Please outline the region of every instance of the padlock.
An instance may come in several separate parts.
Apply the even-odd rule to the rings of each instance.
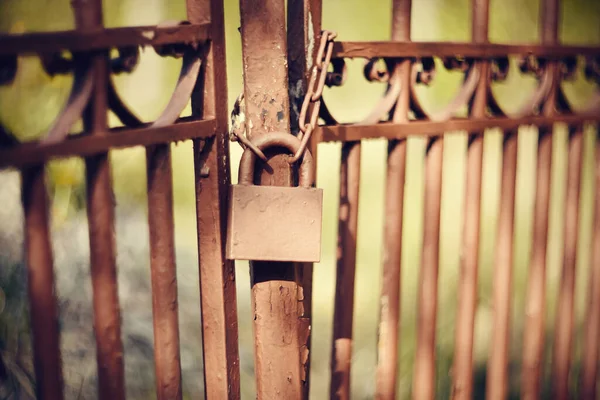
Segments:
[[[240,161],[238,185],[230,185],[230,199],[226,253],[228,259],[241,260],[319,262],[321,250],[322,205],[323,194],[322,189],[312,187],[314,176],[314,166],[311,154],[307,149],[303,156],[299,170],[299,187],[259,186],[253,183],[256,155],[248,147],[243,154]],[[291,134],[273,132],[259,137],[253,141],[254,145],[262,150],[272,147],[282,147],[295,154],[300,146],[300,140]]]

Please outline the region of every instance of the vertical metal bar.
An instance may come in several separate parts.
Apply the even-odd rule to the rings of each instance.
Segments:
[[[182,399],[181,385],[180,344],[179,334],[177,286],[175,256],[173,211],[172,177],[170,144],[164,144],[146,148],[150,247],[154,340],[154,352],[157,398],[161,400],[166,399]]]
[[[443,153],[443,137],[439,136],[430,139],[426,150],[425,163],[424,224],[422,258],[417,299],[418,303],[417,314],[417,348],[416,348],[412,398],[416,400],[435,399],[435,354],[436,322],[438,291],[439,246]]]
[[[307,86],[311,69],[310,61],[317,56],[318,46],[315,45],[320,37],[322,4],[320,0],[289,0],[287,6],[287,13],[288,67],[290,94],[290,121],[292,133],[297,135],[299,114]],[[310,359],[312,304],[312,287],[313,263],[297,263],[295,280],[298,284],[299,315],[299,340],[301,363],[302,398],[308,399],[310,389]],[[309,149],[313,157],[315,172],[317,171],[317,160],[318,138],[314,134],[309,144]]]
[[[298,399],[302,397],[301,368],[298,312],[299,289],[296,280],[296,266],[292,263],[281,263],[253,261],[251,265],[252,305],[254,313],[255,363],[257,394],[258,399]],[[247,118],[252,126],[251,136],[267,134],[274,131],[290,133],[286,37],[285,28],[285,2],[281,0],[240,0],[244,86]],[[273,149],[267,153],[270,169],[261,164],[257,171],[258,182],[262,185],[292,186],[292,176],[286,155],[278,154]]]
[[[350,378],[352,347],[352,336],[356,257],[356,249],[358,217],[358,208],[360,181],[360,165],[361,147],[360,142],[348,142],[343,144],[342,150],[340,174],[340,196],[338,234],[338,257],[337,264],[332,349],[330,399],[350,399]]]
[[[25,217],[25,249],[28,272],[28,285],[31,325],[33,340],[35,377],[36,377],[36,398],[41,399],[63,399],[63,387],[59,337],[59,328],[57,298],[55,294],[51,243],[49,238],[47,193],[44,181],[44,165],[39,165],[22,170],[22,201]]]
[[[477,287],[480,221],[481,190],[484,132],[469,133],[467,153],[467,171],[464,208],[464,219],[461,256],[461,263],[458,294],[458,303],[456,320],[455,349],[453,372],[453,399],[471,399],[473,387],[473,362],[472,358],[473,348],[475,315],[477,299]],[[489,78],[487,61],[480,60],[473,66],[481,71],[479,82],[470,107],[470,116],[476,118],[482,118],[486,117],[487,95],[487,87]],[[472,4],[473,21],[472,25],[472,39],[474,43],[486,43],[488,39],[489,0],[475,0]]]
[[[544,348],[546,292],[546,260],[548,229],[548,217],[550,193],[552,149],[552,128],[542,128],[539,132],[535,204],[534,205],[533,240],[528,279],[526,305],[526,316],[523,346],[522,387],[522,396],[523,400],[537,399],[540,394],[540,379]],[[542,44],[556,44],[558,35],[558,0],[543,0],[541,10],[541,18]],[[553,85],[543,107],[543,114],[550,117],[555,113],[556,97],[557,73],[556,63],[552,61],[545,66],[553,77]]]
[[[534,226],[533,241],[527,288],[526,315],[523,349],[522,394],[524,399],[535,399],[539,398],[540,382],[540,373],[544,343],[544,325],[546,290],[545,286],[546,274],[546,256],[548,221],[548,214],[550,191],[552,140],[551,133],[545,130],[540,130],[538,148],[537,175],[537,185],[534,209]]]
[[[563,264],[561,276],[555,330],[553,357],[553,392],[556,399],[568,399],[568,384],[571,360],[574,314],[575,270],[577,259],[577,250],[579,210],[580,184],[582,161],[582,154],[583,136],[581,127],[570,127],[568,150],[567,189],[566,187],[564,247]]]
[[[121,337],[121,321],[119,304],[116,267],[114,227],[114,196],[112,191],[110,165],[108,153],[86,158],[87,214],[89,223],[91,268],[93,292],[94,326],[97,348],[98,382],[99,399],[121,400],[125,398],[125,388],[123,352]],[[95,77],[94,90],[91,103],[86,110],[84,117],[85,130],[94,134],[104,134],[107,128],[107,106],[108,52],[100,51],[93,54],[92,63]],[[92,31],[103,28],[102,5],[101,0],[86,1],[82,0],[71,1],[75,12],[77,30]]]
[[[590,265],[589,294],[584,332],[584,342],[583,363],[581,381],[581,398],[588,400],[592,400],[596,399],[598,365],[598,361],[600,345],[600,141],[596,137],[595,152],[595,196],[594,219],[592,243],[592,256]]]
[[[387,175],[385,212],[386,218],[384,229],[384,250],[383,273],[380,306],[378,346],[378,356],[376,394],[377,399],[395,399],[397,381],[400,309],[401,265],[404,189],[406,169],[406,152],[407,140],[391,140],[388,145]],[[403,59],[397,64],[393,73],[393,79],[401,79],[401,90],[392,119],[395,123],[408,122],[408,117],[410,73],[411,63],[410,59]],[[392,40],[399,40],[406,41],[410,40],[412,0],[394,0],[392,15]]]
[[[205,140],[194,140],[194,155],[200,284],[203,352],[205,388],[205,399],[240,399],[240,389],[237,309],[235,285],[235,264],[225,258],[225,249],[228,202],[228,188],[230,181],[227,99],[223,0],[186,0],[188,20],[193,23],[211,22],[211,43],[191,99],[193,116],[205,118],[217,118],[216,138]]]
[[[515,200],[517,169],[518,137],[517,130],[505,133],[503,147],[501,186],[494,268],[493,321],[491,354],[489,359],[486,386],[486,398],[492,400],[502,400],[506,398],[508,379],[507,372],[509,349],[508,345],[510,324],[513,257],[513,243]]]

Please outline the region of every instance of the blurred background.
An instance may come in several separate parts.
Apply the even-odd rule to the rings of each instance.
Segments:
[[[52,220],[52,234],[61,322],[63,367],[67,398],[96,398],[95,355],[91,308],[91,291],[83,161],[75,158],[50,162],[47,167]],[[155,398],[144,148],[111,151],[117,214],[118,269],[128,398]],[[353,400],[374,398],[377,326],[381,270],[386,142],[381,140],[363,141],[355,297],[352,381]],[[0,171],[0,355],[5,371],[0,371],[0,398],[33,398],[34,389],[23,253],[23,217],[20,202],[20,178],[16,171]],[[202,398],[202,364],[193,165],[191,142],[173,144],[174,194],[183,382],[185,398]],[[445,136],[437,338],[437,398],[449,398],[453,352],[465,176],[466,133],[455,132]],[[324,189],[323,260],[314,267],[311,398],[328,398],[336,252],[340,144],[320,144],[317,185]],[[415,345],[417,281],[421,254],[424,139],[408,139],[408,166],[405,191],[402,260],[402,312],[398,391],[399,398],[409,398]],[[488,130],[485,137],[479,266],[479,290],[474,347],[476,398],[483,397],[492,326],[492,274],[500,182],[502,136],[498,130]],[[73,80],[71,76],[48,77],[36,57],[20,57],[17,77],[12,85],[0,87],[0,122],[23,141],[42,137],[66,100]],[[519,138],[511,339],[510,398],[518,398],[525,288],[531,240],[537,137],[535,128],[521,128]],[[144,121],[154,120],[167,104],[182,61],[159,57],[149,48],[143,51],[138,68],[131,74],[114,77],[120,95]],[[556,297],[562,259],[564,194],[566,173],[566,127],[557,125],[554,138],[547,276],[548,296],[546,346],[549,356],[552,344]],[[339,40],[387,40],[390,36],[391,0],[323,0],[323,28],[337,31]],[[575,353],[571,384],[576,391],[581,351],[581,329],[587,296],[591,241],[595,128],[586,127],[580,206],[580,231],[577,269]],[[422,0],[413,2],[412,40],[470,41],[471,7],[469,0]],[[68,0],[0,0],[0,32],[15,33],[72,29],[75,25]],[[490,41],[511,43],[536,43],[539,39],[539,0],[490,0]],[[349,77],[344,87],[325,90],[324,96],[332,113],[342,122],[356,121],[367,115],[385,90],[384,84],[366,82],[362,76],[363,60],[348,61]],[[186,20],[185,0],[104,0],[105,26],[152,25],[168,19]],[[255,398],[249,272],[247,262],[236,265],[242,398]],[[571,44],[600,44],[600,3],[596,0],[563,0],[561,12],[560,41]],[[228,92],[229,109],[242,89],[242,75],[239,6],[236,0],[225,0]],[[493,86],[500,103],[509,111],[518,109],[537,84],[534,78],[520,74],[513,60],[507,81]],[[460,73],[445,71],[440,63],[432,86],[418,89],[427,110],[438,110],[453,97],[462,80]],[[582,106],[595,88],[584,80],[581,67],[574,81],[563,84],[572,104]],[[235,183],[241,148],[231,144],[232,174]],[[548,394],[550,358],[546,356],[543,391]],[[111,114],[111,125],[118,126],[116,118]]]

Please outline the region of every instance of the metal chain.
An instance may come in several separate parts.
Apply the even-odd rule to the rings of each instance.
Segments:
[[[298,136],[301,141],[299,149],[289,160],[290,164],[294,163],[301,159],[305,151],[313,131],[317,127],[321,103],[321,98],[328,74],[328,69],[330,64],[333,51],[333,46],[337,33],[330,31],[323,31],[321,37],[320,43],[315,61],[312,68],[307,90],[306,94],[303,101],[299,118],[299,125],[300,131]],[[245,134],[248,126],[245,122],[243,92],[237,99],[231,115],[231,119],[230,140],[239,142],[243,149],[250,148],[261,160],[266,161],[266,155],[248,139]],[[311,104],[313,105],[310,115],[310,119],[307,123],[307,115]]]
[[[307,90],[302,106],[299,118],[299,123],[301,144],[295,155],[289,159],[289,163],[295,163],[302,157],[312,133],[317,126],[321,103],[322,94],[324,88],[333,51],[334,40],[338,34],[334,32],[326,30],[322,32],[319,49],[312,68]],[[311,104],[313,105],[309,122],[307,122],[308,109]]]

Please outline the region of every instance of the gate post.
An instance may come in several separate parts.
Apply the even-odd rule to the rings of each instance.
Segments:
[[[288,0],[287,7],[288,75],[290,97],[291,129],[294,135],[299,131],[298,119],[304,97],[306,93],[311,71],[310,61],[317,57],[318,47],[314,45],[320,40],[322,21],[322,7],[321,0]],[[299,303],[298,318],[300,361],[300,376],[302,391],[302,398],[308,399],[310,387],[310,364],[312,301],[312,291],[313,263],[300,263],[296,268],[296,281],[298,285],[298,299]],[[317,151],[318,137],[312,135],[309,145],[309,149],[313,157],[315,176],[315,182],[318,162]]]
[[[299,287],[296,281],[296,270],[299,266],[293,263],[255,261],[250,263],[252,291],[252,306],[254,314],[255,360],[257,399],[300,399],[302,395],[300,365],[299,318]],[[285,2],[281,0],[240,0],[240,5],[244,85],[244,96],[247,126],[252,128],[247,133],[250,138],[276,131],[290,134],[290,123],[287,62],[287,49],[285,25]],[[286,156],[272,151],[267,153],[269,170],[262,163],[258,169],[260,185],[289,186],[293,183],[291,169]]]
[[[194,24],[210,22],[210,48],[204,59],[200,75],[191,97],[192,107],[192,116],[204,119],[214,117],[216,121],[216,136],[208,139],[193,139],[194,157],[200,286],[205,399],[240,399],[237,308],[235,286],[235,264],[225,258],[226,228],[228,204],[228,188],[230,181],[230,173],[227,126],[227,100],[223,0],[186,0],[188,20]]]

